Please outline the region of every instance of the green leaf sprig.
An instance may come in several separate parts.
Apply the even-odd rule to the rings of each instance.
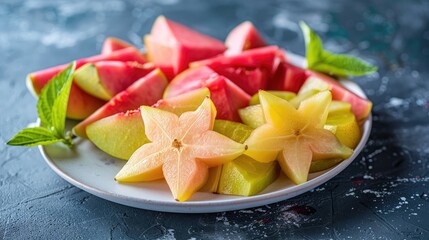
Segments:
[[[69,132],[65,133],[65,124],[67,105],[72,82],[73,80],[73,74],[77,64],[73,62],[65,69],[51,79],[43,89],[38,99],[37,108],[41,126],[26,128],[22,130],[6,143],[9,145],[20,146],[27,146],[46,145],[58,142],[61,142],[69,146],[73,146],[72,139],[72,134]]]
[[[372,73],[377,71],[377,67],[357,58],[351,56],[340,54],[335,54],[327,51],[323,49],[322,42],[320,38],[305,22],[301,21],[299,24],[303,33],[306,45],[306,50],[307,68],[313,70],[320,72],[326,73],[330,75],[343,76],[360,76]]]

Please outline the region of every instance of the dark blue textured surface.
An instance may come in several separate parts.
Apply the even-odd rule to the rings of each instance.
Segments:
[[[187,1],[173,0],[121,1],[117,0],[95,1],[36,1],[2,0],[0,7],[0,239],[176,239],[283,239],[290,237],[299,239],[429,239],[429,80],[429,3],[425,1],[330,1],[221,1]],[[268,41],[300,54],[304,53],[304,44],[296,22],[303,19],[321,35],[328,49],[361,57],[380,66],[380,73],[356,79],[374,103],[374,124],[369,143],[359,158],[341,174],[313,191],[283,202],[248,210],[211,214],[170,214],[136,209],[109,202],[77,189],[60,178],[47,166],[36,148],[7,147],[4,142],[36,118],[35,100],[26,89],[24,80],[27,73],[78,58],[98,54],[105,36],[117,36],[142,47],[141,36],[148,32],[155,18],[161,14],[222,40],[236,24],[244,20],[252,20]]]

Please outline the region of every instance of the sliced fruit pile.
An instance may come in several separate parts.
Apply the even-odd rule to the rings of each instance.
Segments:
[[[67,118],[83,120],[73,128],[73,132],[80,137],[89,139],[100,149],[113,156],[128,161],[115,178],[118,182],[133,182],[165,179],[175,199],[179,201],[186,201],[197,191],[203,191],[248,196],[257,194],[277,179],[281,172],[297,185],[307,181],[309,173],[328,169],[351,155],[361,138],[359,123],[367,117],[371,110],[371,102],[356,95],[328,76],[300,68],[289,63],[284,51],[277,46],[267,44],[251,22],[244,22],[231,31],[224,43],[161,16],[157,18],[149,35],[144,36],[146,55],[124,41],[113,38],[106,39],[101,54],[76,61],[76,69],[68,103]],[[62,65],[29,74],[27,81],[29,89],[37,96],[49,80],[67,66]]]

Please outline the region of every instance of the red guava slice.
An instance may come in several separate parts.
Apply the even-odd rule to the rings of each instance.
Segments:
[[[276,54],[276,56],[274,60],[272,72],[271,72],[273,77],[274,76],[279,68],[281,64],[287,62],[287,58],[284,49],[279,49]]]
[[[199,33],[181,24],[169,20],[162,16],[159,16],[156,20],[153,26],[149,37],[145,37],[145,42],[148,54],[151,60],[156,65],[173,67],[175,75],[187,68],[190,62],[196,61],[212,57],[221,54],[227,49],[222,42],[206,35]]]
[[[224,55],[204,60],[193,62],[190,65],[190,67],[208,66],[216,71],[226,68],[231,67],[238,68],[236,67],[253,68],[260,68],[265,69],[270,74],[274,72],[276,67],[275,60],[279,50],[277,46],[267,46],[265,47],[257,48],[248,50],[236,55],[230,56],[224,56]]]
[[[105,40],[102,47],[101,54],[109,54],[115,51],[130,47],[134,47],[131,44],[120,39],[112,37],[109,37],[105,39]]]
[[[173,68],[170,66],[158,66],[154,65],[155,68],[159,68],[164,74],[169,82],[170,81],[176,76],[176,75]]]
[[[240,67],[236,68],[232,67],[228,67],[226,68],[219,68],[214,70],[219,74],[224,76],[229,79],[246,92],[250,95],[254,95],[261,89],[266,89],[267,81],[268,75],[267,77],[267,72],[265,69],[257,68],[248,68]]]
[[[371,111],[372,107],[372,102],[366,99],[360,97],[344,87],[337,81],[326,75],[312,71],[306,70],[307,75],[313,79],[318,79],[330,85],[331,90],[332,94],[332,99],[340,101],[347,102],[351,104],[351,109],[355,116],[358,121],[367,117]]]
[[[78,69],[74,75],[74,81],[80,88],[91,95],[104,100],[109,100],[118,93],[124,90],[137,80],[154,70],[153,66],[150,64],[141,64],[137,62],[106,61],[105,61],[99,61],[101,62],[88,63]]]
[[[76,135],[86,138],[87,137],[85,129],[89,124],[105,117],[129,110],[136,109],[142,105],[151,105],[157,102],[161,98],[165,88],[167,85],[167,81],[162,73],[158,68],[135,82],[125,90],[119,93],[113,98],[83,121],[74,127],[73,130]]]
[[[238,109],[242,108],[248,105],[251,96],[245,92],[226,77],[220,75],[210,68],[202,66],[204,67],[188,69],[177,76],[172,80],[164,93],[164,98],[170,98],[199,88],[206,87],[211,91],[211,98],[217,109],[217,118],[220,119],[235,121],[240,121],[238,113]]]
[[[173,64],[172,62],[175,57],[174,54],[174,47],[155,41],[151,35],[145,35],[144,38],[144,42],[147,54],[148,61],[153,63],[155,66],[170,67],[174,71]]]
[[[282,61],[279,65],[273,78],[268,81],[268,85],[267,89],[271,90],[290,91],[297,93],[301,87],[304,83],[307,77],[306,71],[305,70],[288,63]]]
[[[172,54],[173,52],[172,48],[166,47],[163,45],[155,41],[152,41],[152,39],[150,35],[145,35],[144,38],[144,42],[147,54],[147,58],[150,64],[152,64],[155,68],[159,68],[165,75],[170,82],[175,76],[175,71],[174,67],[170,64],[171,59],[173,58]],[[151,54],[153,54],[156,53],[155,62],[153,59]]]
[[[233,55],[238,54],[246,50],[267,46],[264,40],[255,27],[250,21],[245,21],[234,28],[228,35],[225,41],[225,44],[228,48],[224,55]]]
[[[204,82],[211,78],[217,78],[219,75],[210,68],[206,67],[199,67],[201,68],[188,69],[175,77],[169,84],[165,90],[163,97],[165,99],[178,96],[189,91],[204,87]]]
[[[87,118],[90,115],[106,103],[106,102],[93,96],[89,95],[78,87],[75,83],[72,83],[70,91],[70,97],[68,101],[66,116],[71,119],[80,120]]]
[[[76,69],[77,69],[87,63],[92,63],[100,61],[112,60],[119,61],[134,61],[142,64],[146,62],[145,56],[135,48],[131,47],[113,52],[107,55],[97,55],[90,57],[76,60]],[[39,95],[41,90],[46,84],[50,80],[57,74],[68,66],[68,64],[61,65],[46,69],[31,73],[27,77],[27,85],[30,91],[36,95]]]

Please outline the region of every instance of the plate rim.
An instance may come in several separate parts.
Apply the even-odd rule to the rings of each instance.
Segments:
[[[39,150],[50,168],[57,174],[69,183],[89,193],[109,201],[132,207],[149,210],[156,211],[179,213],[209,213],[245,209],[270,204],[292,198],[315,188],[328,181],[340,173],[353,162],[362,151],[368,141],[372,127],[372,114],[370,113],[362,126],[363,132],[361,139],[358,145],[351,156],[326,172],[302,184],[274,191],[247,197],[243,196],[231,199],[224,199],[216,201],[195,201],[183,202],[165,201],[137,198],[107,191],[98,188],[84,183],[70,176],[58,167],[54,159],[51,158],[46,151],[45,146],[38,146]],[[305,60],[302,56],[294,54],[290,52],[285,53],[292,64],[302,67],[305,67]],[[348,80],[343,80],[339,81],[344,84],[345,82],[352,85],[356,88],[353,92],[366,99],[368,99],[361,87],[357,84]]]

